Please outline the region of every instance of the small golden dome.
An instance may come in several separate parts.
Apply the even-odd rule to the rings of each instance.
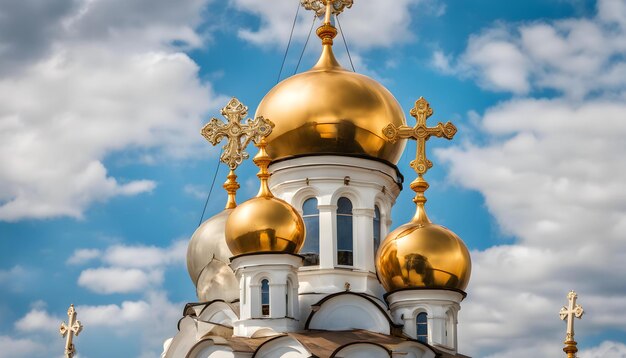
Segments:
[[[196,230],[192,236],[188,246],[187,255],[187,268],[191,279],[196,286],[202,271],[212,259],[217,259],[223,262],[229,263],[229,258],[233,256],[226,242],[224,233],[225,229],[226,221],[233,209],[226,209],[203,222]]]
[[[258,176],[261,181],[261,187],[258,196],[237,206],[227,219],[225,232],[226,242],[234,255],[238,255],[261,252],[275,252],[298,253],[304,243],[305,235],[305,228],[303,220],[299,213],[290,204],[273,196],[268,185],[269,174],[267,168],[271,160],[265,149],[266,143],[264,139],[258,145],[260,150],[253,160],[261,169]]]
[[[468,249],[460,238],[452,231],[444,227],[430,222],[422,206],[418,206],[418,211],[412,221],[393,230],[381,244],[376,259],[376,266],[379,279],[387,292],[408,288],[446,288],[463,290],[467,287],[471,273],[471,261]]]
[[[383,136],[381,130],[390,123],[399,126],[405,125],[406,121],[402,108],[392,94],[382,85],[369,77],[342,69],[333,54],[331,45],[325,43],[319,62],[310,70],[291,77],[281,82],[268,92],[259,105],[255,117],[260,116],[271,119],[276,125],[273,135],[268,140],[267,151],[274,161],[292,156],[329,154],[340,155],[362,155],[384,160],[396,164],[399,160],[406,144],[406,140],[400,140],[395,143],[388,142]]]

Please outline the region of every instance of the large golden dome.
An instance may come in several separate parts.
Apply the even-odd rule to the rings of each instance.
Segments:
[[[401,107],[392,94],[382,85],[369,77],[343,69],[335,59],[330,44],[325,44],[319,61],[312,69],[289,78],[276,85],[263,99],[259,105],[255,117],[262,116],[271,120],[276,124],[273,134],[268,138],[268,154],[275,160],[302,155],[317,155],[324,154],[368,156],[396,164],[400,158],[406,143],[404,139],[394,143],[387,142],[382,135],[382,129],[390,123],[400,126],[407,123]]]
[[[300,250],[305,240],[305,228],[303,219],[294,207],[285,201],[274,197],[269,188],[268,183],[269,175],[267,168],[271,160],[265,149],[266,143],[264,139],[259,146],[259,152],[253,160],[261,169],[258,176],[261,181],[261,187],[257,196],[237,206],[231,213],[226,222],[225,238],[228,246],[234,255],[268,252],[276,252],[297,254]]]
[[[464,290],[467,286],[471,275],[471,261],[468,249],[460,238],[452,231],[440,225],[431,223],[426,214],[423,207],[418,206],[418,210],[413,220],[391,232],[381,244],[376,259],[376,266],[379,279],[387,292],[409,288],[444,288]]]

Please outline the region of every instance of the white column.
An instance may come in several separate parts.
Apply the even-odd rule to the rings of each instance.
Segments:
[[[320,247],[320,262],[319,269],[330,269],[334,268],[336,260],[336,215],[337,205],[318,205],[320,226],[319,249]]]
[[[354,238],[354,267],[366,271],[375,272],[373,248],[373,227],[374,209],[368,208],[353,209],[355,235]]]

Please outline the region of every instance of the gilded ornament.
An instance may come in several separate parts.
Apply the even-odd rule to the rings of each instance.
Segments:
[[[73,304],[71,304],[67,312],[68,318],[68,323],[63,322],[61,323],[59,331],[62,337],[66,338],[65,348],[64,353],[64,358],[71,358],[75,356],[76,350],[73,341],[74,336],[78,336],[83,328],[81,322],[76,319],[77,314],[74,308]]]
[[[244,150],[251,140],[259,141],[261,137],[265,137],[271,133],[271,127],[268,121],[261,117],[257,117],[254,119],[248,119],[243,123],[244,119],[248,112],[248,107],[244,105],[236,98],[232,98],[226,106],[221,110],[221,114],[227,119],[227,124],[218,119],[214,118],[202,128],[201,133],[211,144],[216,145],[226,137],[227,142],[223,147],[223,151],[220,158],[232,170],[236,169],[244,160],[249,158],[249,154]]]
[[[391,93],[379,83],[366,76],[345,70],[337,61],[332,51],[332,42],[337,33],[328,16],[326,21],[318,30],[318,35],[322,40],[322,53],[316,65],[307,71],[288,78],[273,88],[263,99],[257,109],[256,115],[270,118],[277,124],[272,136],[267,139],[268,143],[267,151],[274,161],[300,156],[317,155],[334,155],[363,156],[395,164],[399,161],[406,142],[403,139],[393,143],[387,140],[379,129],[390,122],[399,128],[407,123],[400,105]]]
[[[314,11],[317,17],[325,16],[326,10],[328,0],[301,0],[301,4],[306,10],[310,10]],[[332,15],[338,15],[343,12],[345,8],[351,8],[353,4],[353,0],[330,0],[331,10]]]
[[[567,355],[568,358],[575,358],[578,350],[577,347],[577,343],[574,339],[574,318],[581,319],[584,313],[583,307],[576,303],[578,297],[575,291],[570,291],[567,296],[568,300],[568,306],[563,306],[559,313],[560,319],[566,321],[567,323],[566,337],[564,343],[566,346],[562,349]]]

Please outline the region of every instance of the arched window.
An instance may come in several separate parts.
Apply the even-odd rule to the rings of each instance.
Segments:
[[[270,291],[269,282],[266,278],[261,281],[261,304],[262,316],[269,316],[270,312]]]
[[[351,201],[344,197],[338,199],[337,207],[337,261],[339,265],[353,266],[353,218],[352,211],[353,207]]]
[[[381,241],[381,217],[380,210],[378,206],[375,206],[373,222],[373,243],[374,257],[375,257]]]
[[[318,202],[316,198],[309,198],[304,202],[302,210],[304,223],[306,228],[306,236],[305,241],[300,253],[304,258],[304,266],[319,265],[319,217]]]
[[[290,300],[292,293],[292,284],[290,279],[288,279],[286,284],[285,293],[285,316],[288,317],[292,317],[292,313],[291,300]]]
[[[455,332],[454,331],[455,327],[454,322],[454,316],[452,312],[451,311],[447,311],[446,316],[446,345],[449,347],[454,347],[454,342],[455,338],[454,336]]]
[[[416,336],[417,340],[423,343],[428,343],[428,331],[427,314],[428,313],[422,312],[417,315],[416,319],[416,323],[417,327],[416,328],[417,332]]]

